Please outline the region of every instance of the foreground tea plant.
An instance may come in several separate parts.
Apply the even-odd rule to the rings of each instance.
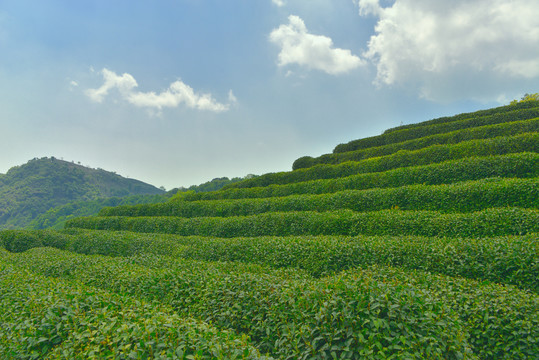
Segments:
[[[316,280],[297,270],[278,271],[252,265],[242,265],[231,263],[211,263],[188,261],[178,261],[161,257],[138,257],[131,259],[76,255],[51,249],[41,248],[7,256],[6,260],[18,267],[27,267],[44,275],[65,278],[120,293],[149,300],[157,300],[176,309],[179,314],[205,320],[220,328],[228,328],[248,334],[260,350],[281,358],[315,359],[332,358],[385,358],[389,357],[454,359],[473,356],[466,339],[468,333],[460,324],[459,316],[443,303],[431,297],[428,292],[409,286],[404,281],[373,281],[372,274],[360,272],[350,278],[339,276]]]
[[[220,331],[199,321],[182,318],[165,306],[152,304],[125,296],[86,286],[78,282],[68,282],[31,273],[22,267],[9,264],[0,258],[0,355],[2,359],[265,359],[253,348],[246,337],[237,336],[230,332]]]
[[[495,208],[469,213],[442,213],[435,211],[413,211],[387,210],[367,212],[356,212],[345,210],[318,213],[313,211],[291,212],[275,212],[248,216],[187,218],[171,217],[93,217],[72,219],[65,226],[69,228],[121,231],[119,230],[147,233],[164,233],[168,234],[209,236],[230,238],[237,237],[306,235],[404,235],[452,237],[476,237],[516,235],[539,232],[539,210],[516,208]]]
[[[151,254],[211,261],[236,261],[261,264],[277,268],[290,267],[301,268],[313,276],[319,277],[353,268],[364,268],[375,264],[396,266],[408,269],[419,269],[437,273],[514,285],[539,293],[539,234],[474,239],[404,236],[362,236],[356,237],[334,236],[261,237],[239,238],[218,238],[194,236],[185,237],[166,234],[151,234],[124,232],[74,230],[68,231],[0,231],[0,244],[14,252],[20,252],[35,247],[50,246],[87,255],[95,254],[127,257],[135,255]]]

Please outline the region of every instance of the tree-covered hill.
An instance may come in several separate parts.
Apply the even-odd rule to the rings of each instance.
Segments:
[[[125,178],[117,174],[100,169],[93,169],[52,157],[46,158],[34,159],[23,165],[11,168],[6,174],[0,174],[0,228],[17,228],[26,227],[31,221],[51,208],[79,201],[88,201],[103,198],[148,194],[163,194],[164,191],[153,186],[137,180]]]
[[[186,188],[182,187],[173,189],[165,193],[155,194],[132,195],[121,197],[117,196],[90,200],[77,201],[51,208],[44,213],[39,215],[27,225],[28,229],[45,229],[49,228],[56,229],[62,229],[66,221],[75,217],[79,217],[97,215],[104,207],[112,207],[126,205],[149,204],[156,204],[164,202],[170,199],[173,195],[180,196],[217,191],[226,185],[241,181],[250,178],[254,178],[255,175],[250,174],[243,178],[237,177],[230,179],[226,177],[215,178],[210,181],[197,185],[193,185]]]

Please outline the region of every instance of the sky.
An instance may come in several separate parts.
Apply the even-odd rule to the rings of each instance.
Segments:
[[[199,184],[218,177],[242,177],[246,175],[290,170],[295,158],[330,153],[337,144],[379,134],[390,127],[504,105],[529,93],[539,92],[539,2],[526,0],[198,0],[0,0],[0,174],[33,158],[54,157],[110,171],[168,189]]]

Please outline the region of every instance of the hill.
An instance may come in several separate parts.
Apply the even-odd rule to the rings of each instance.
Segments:
[[[55,229],[60,229],[64,227],[66,221],[72,218],[77,217],[97,215],[104,207],[112,207],[125,205],[146,204],[153,204],[165,202],[177,193],[183,194],[187,192],[194,193],[206,192],[219,190],[226,185],[243,180],[245,178],[232,178],[222,177],[197,185],[193,185],[186,188],[183,187],[171,190],[161,194],[149,195],[134,195],[119,197],[100,198],[95,200],[77,201],[52,208],[40,215],[39,215],[28,224],[27,228],[32,229],[44,229],[48,228]],[[252,178],[256,175],[247,175],[246,178]]]
[[[216,192],[181,192],[164,203],[117,206],[102,209],[97,216],[70,219],[62,231],[0,231],[0,288],[6,295],[0,299],[0,319],[7,327],[0,335],[0,354],[50,356],[76,353],[83,356],[122,357],[126,350],[132,358],[175,357],[246,359],[539,359],[539,180],[539,100],[476,112],[441,118],[389,130],[377,137],[354,140],[335,149],[334,153],[301,160],[293,171],[266,174],[228,184]],[[184,335],[165,329],[176,329],[180,318]],[[97,336],[85,336],[89,326]]]
[[[23,165],[11,168],[6,174],[0,174],[0,228],[22,228],[28,226],[33,219],[54,207],[63,205],[77,201],[85,201],[111,197],[122,197],[130,195],[155,194],[164,194],[163,190],[137,180],[124,178],[114,173],[99,169],[93,169],[52,157],[48,158],[34,159]]]

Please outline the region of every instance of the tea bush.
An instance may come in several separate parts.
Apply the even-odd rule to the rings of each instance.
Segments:
[[[535,107],[494,114],[482,117],[474,117],[445,123],[427,124],[421,124],[421,126],[410,127],[392,131],[381,135],[355,140],[344,144],[340,144],[335,147],[333,153],[339,153],[395,143],[423,137],[431,135],[445,133],[457,130],[466,129],[482,126],[529,119],[539,117],[539,103]]]
[[[201,322],[179,316],[166,306],[148,303],[125,296],[86,286],[78,282],[67,282],[60,279],[48,278],[28,272],[25,267],[9,265],[1,256],[0,262],[0,358],[7,359],[156,359],[265,359],[249,342],[246,336],[237,336],[230,332],[220,331]]]
[[[433,145],[444,144],[456,144],[460,142],[476,139],[483,139],[504,136],[510,136],[530,132],[535,132],[539,131],[539,118],[532,119],[479,127],[470,129],[457,130],[452,132],[428,136],[396,143],[375,147],[341,153],[326,154],[316,158],[306,157],[301,158],[294,162],[293,166],[293,170],[301,168],[311,167],[318,164],[336,164],[348,161],[358,161],[373,157],[389,155],[400,150],[416,150]]]
[[[477,238],[478,239],[405,236],[302,236],[280,237],[220,238],[193,236],[186,237],[167,234],[153,234],[89,230],[79,230],[70,236],[70,240],[65,247],[58,246],[61,242],[30,243],[36,247],[51,246],[81,254],[91,255],[95,254],[127,257],[136,255],[151,254],[210,261],[234,261],[261,264],[277,268],[293,267],[303,269],[313,276],[319,277],[351,268],[364,268],[371,265],[379,264],[411,269],[420,269],[437,273],[474,279],[484,279],[499,283],[515,285],[539,293],[539,279],[536,275],[539,271],[539,237],[537,233],[521,236]],[[56,232],[61,239],[66,236],[64,232]],[[135,246],[124,246],[132,242]],[[0,232],[1,240],[5,232]]]
[[[103,209],[99,216],[158,216],[197,217],[220,217],[253,215],[267,212],[316,211],[320,212],[347,209],[358,211],[373,211],[394,208],[405,210],[432,210],[444,212],[466,212],[482,210],[488,208],[510,206],[529,208],[539,208],[539,178],[525,179],[504,179],[495,178],[440,185],[412,185],[396,188],[361,190],[349,190],[319,195],[297,195],[259,199],[219,200],[190,202],[178,201],[159,204],[127,206]]]
[[[483,117],[498,114],[519,110],[539,107],[539,101],[528,101],[524,102],[517,102],[516,104],[512,104],[499,107],[481,110],[469,113],[463,113],[452,116],[447,116],[421,122],[402,125],[388,129],[383,133],[388,133],[404,129],[408,129],[416,127],[421,127],[427,125],[439,124],[444,123],[467,119]]]
[[[469,213],[442,213],[434,211],[417,211],[387,210],[367,212],[355,212],[348,210],[321,213],[305,211],[301,212],[288,212],[266,213],[256,215],[218,218],[214,217],[190,218],[166,217],[91,217],[74,219],[65,224],[69,228],[74,228],[117,231],[122,230],[146,233],[163,233],[167,234],[213,236],[218,237],[237,237],[307,235],[403,235],[465,237],[475,237],[515,235],[539,232],[539,210],[515,208],[493,208]]]
[[[451,160],[461,159],[472,156],[479,156],[500,155],[523,152],[539,152],[539,134],[535,132],[512,136],[508,136],[485,139],[464,141],[457,144],[441,145],[434,145],[418,150],[410,151],[402,150],[390,155],[366,159],[358,162],[346,162],[335,165],[323,164],[304,169],[300,169],[289,172],[271,173],[225,186],[223,189],[255,187],[306,181],[317,179],[326,179],[344,177],[361,173],[380,172],[398,168],[431,164]]]
[[[340,276],[317,280],[299,275],[288,277],[280,271],[249,272],[239,266],[183,261],[167,262],[166,268],[160,265],[161,258],[156,258],[151,262],[158,267],[149,267],[126,263],[123,259],[72,255],[56,250],[40,248],[11,257],[10,261],[20,267],[27,267],[42,274],[77,280],[85,284],[150,300],[155,300],[174,307],[179,314],[192,316],[209,321],[218,328],[229,328],[249,335],[260,350],[279,358],[316,359],[339,358],[382,358],[393,357],[418,359],[427,358],[456,359],[472,355],[466,340],[466,331],[460,324],[458,317],[447,305],[437,300],[431,302],[429,293],[407,285],[405,281],[374,282],[370,273],[366,272],[347,277]]]
[[[426,184],[430,185],[447,184],[460,181],[475,180],[491,177],[509,177],[522,178],[539,176],[539,153],[520,153],[479,157],[467,157],[462,159],[452,160],[426,165],[392,169],[383,172],[367,173],[332,179],[314,180],[283,185],[269,185],[265,187],[237,188],[213,192],[184,194],[179,200],[187,201],[229,199],[274,197],[291,195],[332,193],[345,190],[361,190],[373,188],[386,188],[417,184]]]

